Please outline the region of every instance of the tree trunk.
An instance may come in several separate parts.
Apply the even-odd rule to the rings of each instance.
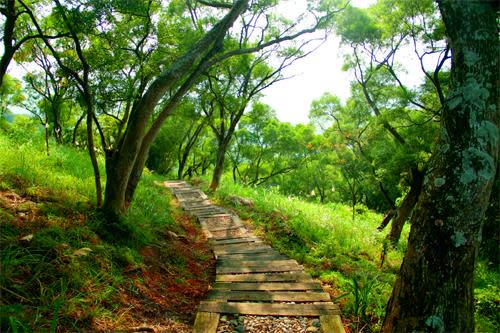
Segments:
[[[79,117],[77,121],[73,130],[72,139],[72,145],[75,146],[76,144],[76,138],[78,129],[80,125],[80,124],[85,117],[85,113],[83,113],[81,117]]]
[[[187,159],[187,158],[188,157],[184,158],[184,153],[183,156],[179,161],[179,165],[178,168],[177,177],[180,181],[181,180],[183,179],[183,175]]]
[[[226,137],[226,138],[222,140],[219,144],[216,157],[215,165],[213,173],[212,180],[209,188],[214,191],[218,188],[224,169],[225,156],[227,149],[229,145],[230,140],[231,139]]]
[[[379,226],[377,228],[378,231],[382,231],[385,228],[395,215],[396,214],[396,210],[394,209],[389,209],[383,219]]]
[[[393,247],[395,247],[400,239],[401,233],[405,223],[409,218],[418,200],[421,190],[424,178],[425,171],[420,171],[417,169],[412,169],[412,183],[409,191],[404,198],[402,202],[396,211],[396,215],[394,217],[391,225],[391,229],[387,237]]]
[[[199,123],[194,132],[192,136],[187,136],[188,140],[185,147],[181,155],[179,151],[180,158],[178,158],[179,162],[178,173],[178,180],[182,179],[182,177],[186,163],[190,154],[191,150],[194,146],[198,139],[198,138],[202,131],[205,126],[205,120],[204,120],[200,123]],[[182,148],[182,143],[179,147],[180,151]],[[190,135],[191,129],[190,128],[188,135],[189,133]]]
[[[443,111],[441,141],[430,162],[429,171],[424,180],[424,187],[412,218],[412,225],[406,254],[392,293],[382,327],[383,332],[429,331],[438,332],[474,332],[474,314],[473,281],[476,258],[480,242],[484,213],[487,206],[498,160],[499,117],[498,102],[499,45],[496,18],[498,3],[494,1],[471,1],[439,0],[438,4],[445,24],[446,32],[452,51],[452,63],[450,91]]]
[[[92,104],[90,99],[85,101],[87,109],[87,138],[88,150],[90,157],[94,173],[94,177],[96,189],[96,195],[97,207],[102,207],[102,190],[100,177],[100,173],[97,158],[95,152],[94,142],[93,135],[93,112],[94,112]]]
[[[3,40],[4,52],[0,60],[0,88],[2,85],[4,76],[5,76],[8,67],[13,57],[15,52],[15,48],[12,44],[14,37],[14,30],[15,26],[16,16],[15,0],[5,0],[4,4],[5,16],[4,30],[2,38]]]

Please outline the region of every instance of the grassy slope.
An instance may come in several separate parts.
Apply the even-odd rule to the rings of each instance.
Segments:
[[[255,226],[257,232],[283,253],[304,263],[309,272],[320,279],[341,305],[345,320],[353,331],[378,331],[385,312],[385,306],[392,290],[392,285],[400,265],[405,250],[409,227],[405,226],[399,248],[389,251],[381,268],[381,253],[386,244],[384,240],[385,234],[375,231],[383,216],[359,207],[356,219],[352,222],[352,210],[348,206],[340,204],[321,205],[283,196],[275,192],[260,188],[250,188],[241,186],[225,180],[216,194],[220,203],[233,207],[243,219]],[[500,328],[498,280],[500,276],[497,272],[487,270],[485,263],[480,263],[476,273],[476,323],[478,332],[496,332]],[[242,205],[230,198],[235,195],[253,200],[253,207]]]
[[[92,173],[86,152],[53,144],[49,158],[44,152],[42,143],[18,137],[11,139],[0,133],[0,243],[1,256],[0,287],[0,332],[32,331],[61,332],[87,330],[96,331],[128,328],[142,324],[168,331],[187,332],[197,303],[206,293],[213,263],[211,255],[200,235],[198,227],[170,204],[171,197],[166,189],[158,184],[159,178],[148,174],[142,180],[128,218],[122,226],[130,232],[126,238],[107,235],[101,232],[102,220],[96,214]]]

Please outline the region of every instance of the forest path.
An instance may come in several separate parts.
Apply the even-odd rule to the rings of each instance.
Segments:
[[[201,302],[192,332],[201,333],[216,333],[221,314],[255,315],[262,316],[289,316],[319,317],[322,331],[326,333],[344,333],[338,306],[332,303],[329,294],[323,291],[320,284],[314,281],[310,275],[305,273],[301,265],[276,251],[246,229],[240,219],[223,208],[213,204],[203,192],[182,181],[168,181],[164,184],[170,188],[184,210],[198,219],[216,257],[216,281],[206,300]]]

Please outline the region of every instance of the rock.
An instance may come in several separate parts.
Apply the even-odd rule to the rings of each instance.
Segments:
[[[249,199],[237,196],[231,196],[230,195],[229,200],[235,204],[244,205],[244,206],[253,207],[254,203]]]
[[[319,328],[314,326],[311,326],[307,328],[306,331],[307,332],[318,332],[319,330]]]
[[[321,325],[320,320],[318,319],[313,319],[311,323],[312,323],[312,325],[316,327],[320,327]]]
[[[220,317],[220,321],[223,322],[227,322],[227,316],[224,315]]]
[[[240,325],[236,327],[235,330],[236,332],[241,333],[245,332],[245,328],[244,325]]]
[[[238,321],[233,319],[234,320],[230,320],[229,323],[230,324],[234,326],[238,326]]]

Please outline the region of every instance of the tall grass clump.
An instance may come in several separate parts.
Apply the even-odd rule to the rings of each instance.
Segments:
[[[49,188],[59,196],[70,197],[79,201],[89,201],[95,204],[95,186],[91,164],[86,152],[61,145],[53,146],[48,157],[41,140],[17,141],[4,135],[0,135],[0,168],[0,178],[22,181],[27,192],[34,191],[37,186]],[[101,175],[104,170],[102,159],[100,163]]]
[[[104,223],[95,205],[95,191],[93,173],[87,152],[51,142],[49,157],[39,133],[29,126],[0,133],[0,332],[55,332],[88,330],[105,322],[117,322],[123,314],[115,312],[122,305],[121,294],[135,286],[125,272],[141,268],[144,260],[140,252],[143,245],[164,244],[165,228],[178,231],[170,212],[170,195],[160,183],[160,178],[146,171],[138,187],[135,199],[126,218],[122,222],[128,232],[127,237],[104,238],[101,230]],[[99,161],[102,175],[105,175],[102,157]]]

